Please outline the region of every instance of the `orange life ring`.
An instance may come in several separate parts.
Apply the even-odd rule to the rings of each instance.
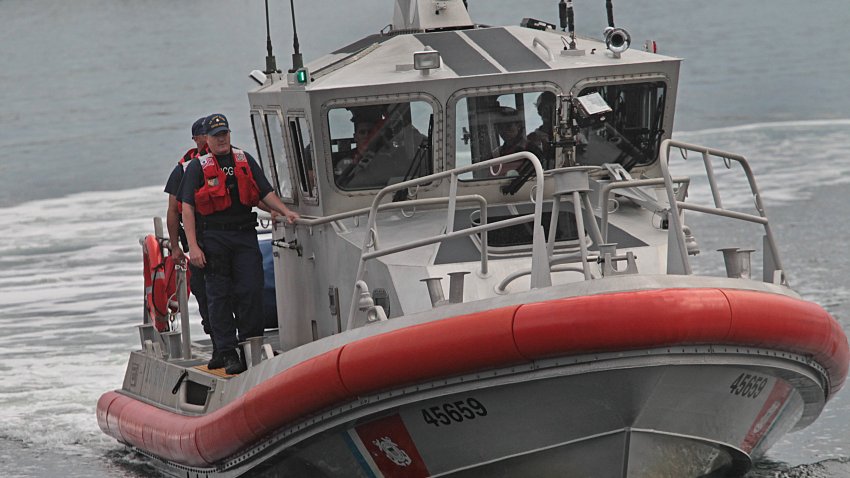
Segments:
[[[145,305],[148,314],[160,333],[168,330],[168,318],[169,312],[176,312],[178,308],[170,305],[170,299],[175,296],[177,290],[175,262],[172,255],[164,256],[162,242],[153,234],[144,237],[144,265]],[[189,281],[191,275],[187,269],[186,274],[186,280],[187,296],[190,292]]]
[[[160,242],[154,234],[145,236],[143,248],[144,258],[145,305],[149,316],[160,333],[168,330],[167,315],[167,306],[168,300],[165,268],[166,264]]]

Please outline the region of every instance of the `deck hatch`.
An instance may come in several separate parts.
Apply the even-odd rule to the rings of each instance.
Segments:
[[[414,35],[423,45],[431,47],[439,52],[443,63],[460,76],[482,75],[500,73],[499,69],[480,55],[474,48],[461,38],[457,32],[435,32],[437,33],[420,34]]]
[[[503,67],[512,72],[521,71],[551,69],[548,65],[526,46],[504,28],[488,28],[482,29],[465,31],[464,34],[484,50]]]

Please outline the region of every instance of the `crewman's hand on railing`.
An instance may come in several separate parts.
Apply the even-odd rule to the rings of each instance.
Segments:
[[[300,216],[298,213],[288,209],[285,212],[284,216],[285,216],[289,224],[293,224],[296,220],[300,218]]]
[[[186,257],[186,256],[180,247],[179,246],[175,248],[172,248],[171,253],[176,263],[181,264],[185,263]]]

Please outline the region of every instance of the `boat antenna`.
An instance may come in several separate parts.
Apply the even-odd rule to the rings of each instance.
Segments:
[[[289,70],[289,73],[295,73],[299,69],[303,67],[303,59],[301,54],[299,50],[299,44],[297,35],[295,14],[294,9],[294,0],[290,0],[291,13],[292,17],[293,30],[294,42],[293,46],[294,52],[292,56],[292,69]]]
[[[560,0],[559,9],[560,25],[563,31],[569,31],[570,40],[569,45],[570,49],[576,49],[573,3],[572,0],[567,1],[563,0]]]
[[[613,13],[613,9],[612,0],[606,0],[606,6],[608,23],[609,27],[613,28],[615,27],[614,22]]]
[[[265,0],[265,10],[267,33],[267,48],[266,67],[265,74],[269,74],[279,72],[276,65],[276,60],[273,51],[272,44],[270,36],[269,15],[268,6],[268,0]]]

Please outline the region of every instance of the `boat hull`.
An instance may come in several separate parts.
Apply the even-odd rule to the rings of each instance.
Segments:
[[[733,476],[749,469],[750,457],[758,455],[789,429],[804,427],[820,414],[826,400],[845,380],[848,353],[846,339],[835,321],[819,307],[790,297],[769,293],[712,289],[667,289],[582,296],[516,305],[408,325],[400,318],[386,323],[395,329],[370,328],[374,333],[319,352],[290,366],[277,356],[237,378],[236,387],[260,373],[267,377],[216,410],[196,416],[180,415],[140,400],[130,392],[105,394],[98,406],[99,423],[106,432],[146,454],[174,476],[257,476],[567,476]],[[138,377],[151,377],[158,358],[134,367]]]
[[[460,477],[557,476],[634,477],[739,476],[750,468],[750,457],[759,454],[798,423],[806,408],[805,397],[824,393],[814,371],[793,360],[772,358],[767,350],[747,349],[726,355],[702,353],[699,347],[676,351],[650,350],[629,354],[586,356],[567,366],[554,359],[531,367],[518,367],[441,381],[363,398],[359,407],[352,404],[328,411],[307,423],[281,431],[275,436],[214,468],[177,468],[162,461],[163,469],[176,476],[185,476],[187,470],[207,476],[250,476],[397,477],[454,476]],[[823,407],[823,401],[808,406]]]

